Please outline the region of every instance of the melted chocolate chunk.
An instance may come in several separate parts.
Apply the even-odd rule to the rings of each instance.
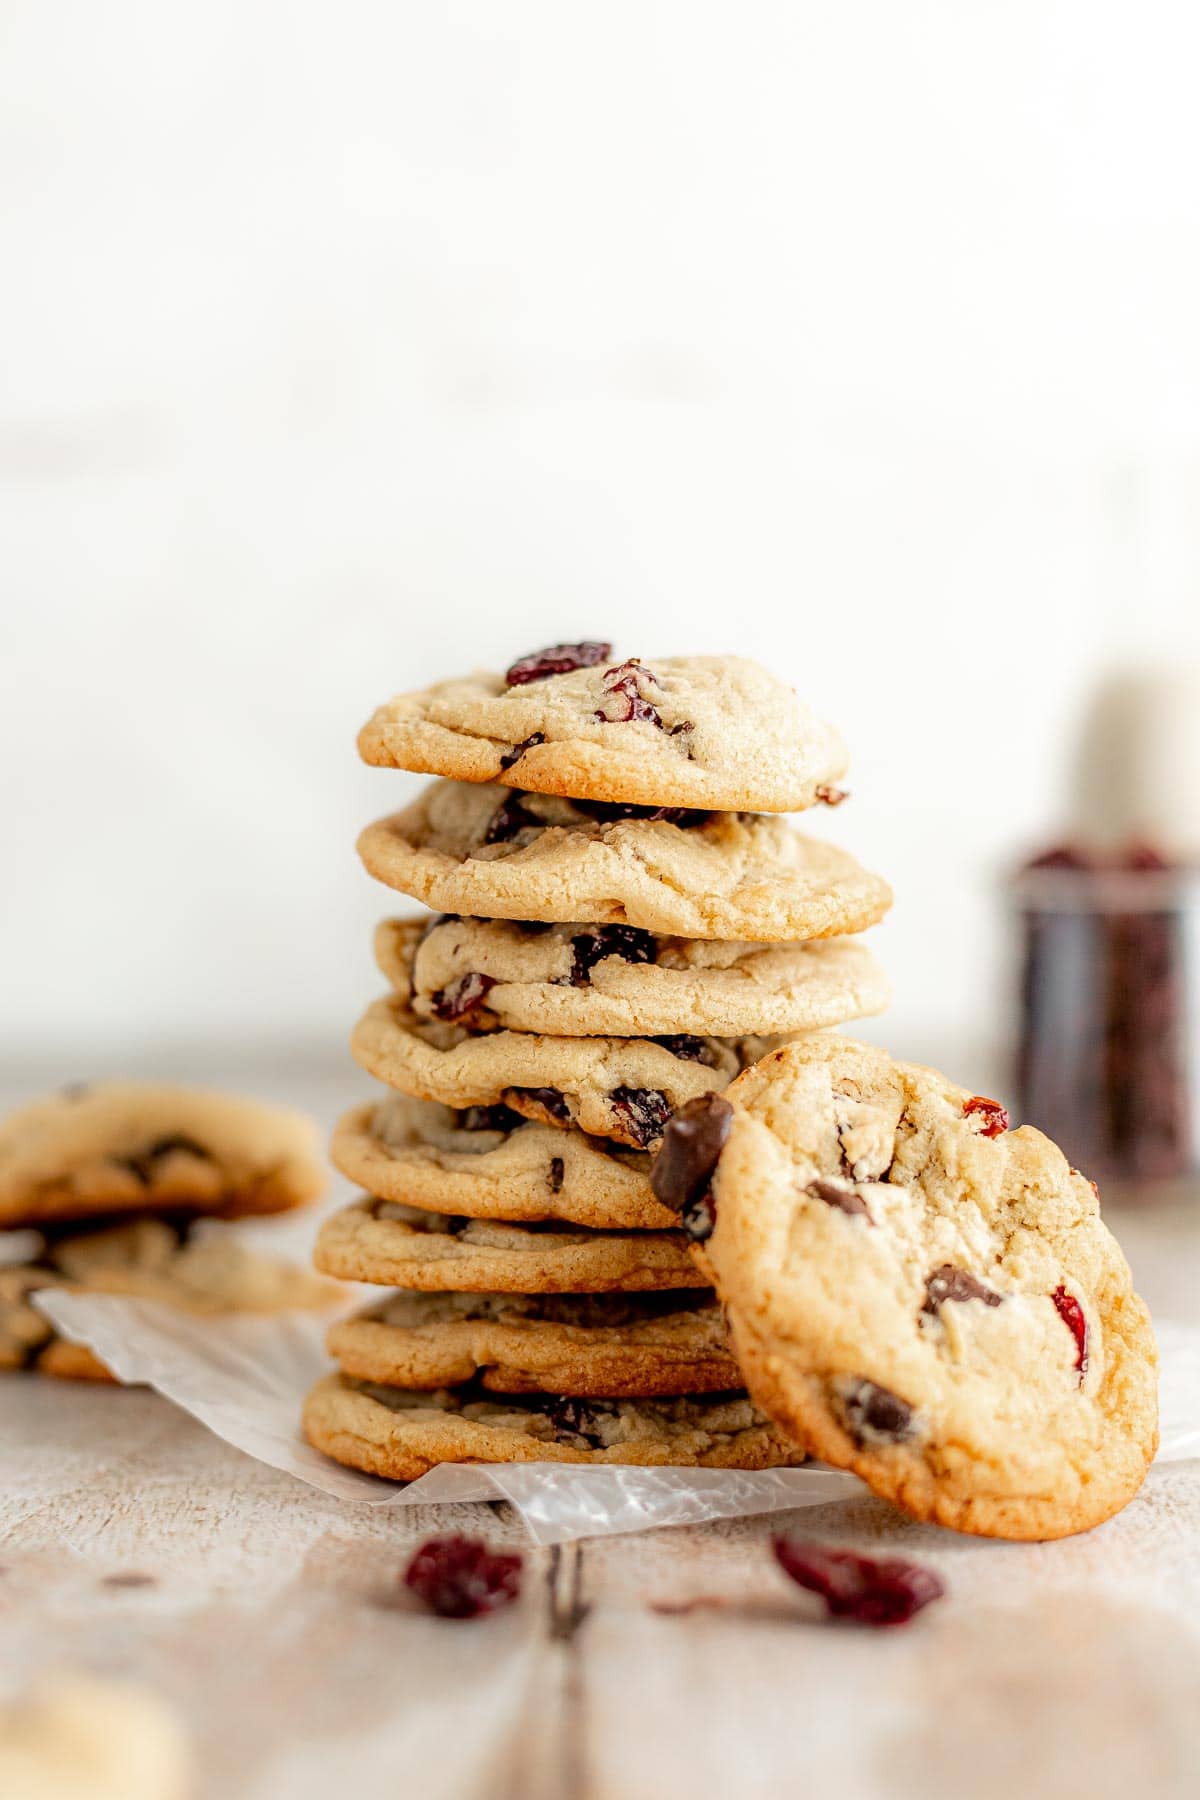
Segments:
[[[602,1447],[603,1437],[600,1422],[601,1418],[614,1416],[615,1408],[596,1401],[588,1402],[575,1397],[563,1397],[547,1407],[547,1415],[553,1424],[556,1435],[560,1440],[572,1443],[574,1447],[594,1449]]]
[[[693,1208],[699,1235],[708,1236],[716,1213],[710,1199],[707,1209],[699,1205],[708,1194],[718,1160],[728,1138],[733,1116],[733,1106],[719,1094],[706,1094],[692,1099],[676,1111],[665,1127],[662,1144],[651,1171],[651,1186],[656,1197],[667,1207],[685,1218]],[[706,1210],[709,1215],[707,1230],[703,1230]]]
[[[969,1272],[950,1264],[942,1264],[927,1277],[926,1286],[927,1296],[923,1311],[933,1316],[945,1303],[981,1300],[989,1307],[996,1307],[1002,1304],[1003,1296],[991,1289]]]
[[[823,1178],[817,1178],[807,1186],[805,1193],[851,1216],[864,1216],[870,1224],[874,1223],[868,1206],[863,1196],[853,1189]]]
[[[571,984],[578,987],[588,985],[592,969],[606,957],[615,956],[634,964],[652,963],[656,960],[657,946],[654,934],[639,928],[623,925],[610,925],[593,928],[572,938],[573,965],[570,977]]]
[[[835,1396],[835,1403],[847,1431],[860,1447],[868,1448],[882,1444],[894,1444],[909,1441],[916,1433],[915,1414],[911,1406],[889,1390],[863,1377],[847,1383]]]
[[[664,1127],[671,1114],[670,1104],[664,1092],[651,1089],[639,1089],[623,1086],[612,1089],[610,1100],[614,1114],[621,1120],[629,1134],[640,1148],[645,1148],[661,1136]]]
[[[606,642],[585,640],[576,643],[555,645],[520,658],[508,668],[505,679],[509,687],[522,685],[551,676],[571,672],[579,668],[596,666],[611,658],[612,645]]]
[[[181,1134],[174,1134],[155,1140],[146,1150],[128,1158],[117,1159],[118,1165],[127,1169],[144,1184],[149,1185],[155,1175],[158,1163],[173,1153],[181,1152],[203,1160],[208,1160],[208,1151],[193,1139]]]
[[[676,807],[656,807],[644,805],[575,799],[570,803],[579,811],[599,822],[605,823],[631,819],[671,823],[683,829],[691,829],[704,825],[712,816],[711,811]]]
[[[499,805],[489,821],[483,840],[484,846],[506,842],[517,836],[520,831],[527,828],[542,829],[542,822],[524,806],[525,795],[515,789]]]
[[[461,1021],[477,1010],[496,983],[496,979],[477,971],[469,971],[450,986],[434,993],[431,998],[432,1011],[439,1020],[454,1023]]]
[[[658,1037],[653,1040],[679,1059],[696,1063],[712,1068],[717,1068],[719,1059],[717,1053],[712,1044],[704,1038],[693,1034],[674,1034]]]
[[[704,1242],[711,1236],[716,1224],[716,1200],[711,1184],[698,1198],[686,1204],[680,1216],[681,1228],[690,1242]]]
[[[514,746],[500,758],[499,768],[503,771],[508,770],[531,748],[546,742],[545,733],[535,732],[527,738]]]

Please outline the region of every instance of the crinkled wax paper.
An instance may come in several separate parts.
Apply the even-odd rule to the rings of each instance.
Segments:
[[[307,1389],[330,1367],[323,1343],[325,1323],[308,1315],[197,1317],[155,1302],[46,1289],[34,1302],[65,1338],[87,1345],[124,1382],[151,1385],[233,1446],[342,1500],[375,1505],[505,1500],[515,1507],[534,1540],[545,1544],[804,1506],[848,1498],[863,1491],[857,1478],[840,1471],[812,1468],[756,1472],[547,1464],[441,1465],[409,1485],[394,1484],[337,1465],[303,1442],[297,1422]],[[1157,1328],[1162,1356],[1162,1461],[1200,1456],[1200,1330],[1168,1323]]]

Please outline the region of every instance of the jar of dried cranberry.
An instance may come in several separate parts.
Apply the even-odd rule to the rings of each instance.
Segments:
[[[1197,1075],[1200,1023],[1200,871],[1171,865],[1150,848],[1136,845],[1119,856],[1096,857],[1074,848],[1055,849],[1028,863],[1016,877],[1015,893],[1023,927],[1023,963],[1017,1081],[1022,1115],[1058,1142],[1072,1162],[1105,1186],[1105,1198],[1154,1199],[1171,1192],[1200,1194]]]

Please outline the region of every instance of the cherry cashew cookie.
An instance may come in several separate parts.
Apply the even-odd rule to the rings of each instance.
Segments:
[[[1011,1132],[1002,1106],[870,1046],[814,1036],[784,1047],[738,1078],[727,1096],[696,1100],[673,1121],[651,1179],[660,1198],[681,1210],[700,1264],[725,1302],[733,1347],[752,1397],[815,1455],[854,1472],[914,1516],[982,1535],[1024,1539],[1054,1538],[1087,1529],[1112,1515],[1137,1492],[1156,1447],[1156,1353],[1150,1322],[1117,1244],[1101,1222],[1095,1191],[1046,1137],[1028,1126]]]
[[[733,656],[614,660],[606,642],[554,646],[514,662],[505,675],[479,673],[396,697],[378,710],[359,735],[359,750],[367,762],[477,782],[497,781],[531,791],[599,800],[729,810],[792,811],[841,794],[831,787],[846,769],[846,750],[837,732],[817,719],[792,689],[753,661]]]
[[[851,937],[772,945],[690,939],[653,934],[628,925],[553,924],[444,916],[384,920],[375,933],[376,958],[382,971],[422,1019],[466,1023],[475,1031],[504,1029],[570,1036],[623,1036],[787,1034],[838,1025],[885,1008],[890,986],[868,948]]]
[[[510,790],[501,786],[444,781],[429,785],[406,810],[368,826],[358,839],[359,854],[370,875],[442,912],[521,920],[621,924],[684,937],[765,942],[822,938],[860,931],[882,919],[892,902],[889,886],[833,845],[796,833],[784,819],[760,813],[726,813],[572,800]]]

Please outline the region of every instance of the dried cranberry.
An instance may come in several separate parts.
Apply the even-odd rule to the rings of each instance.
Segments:
[[[621,1086],[611,1090],[610,1101],[613,1112],[624,1125],[629,1135],[638,1147],[644,1148],[660,1137],[671,1112],[667,1096],[662,1091]]]
[[[530,827],[541,828],[542,823],[524,804],[525,796],[514,789],[499,805],[489,821],[483,840],[484,846],[509,841],[523,829]]]
[[[628,722],[634,720],[645,720],[663,729],[663,722],[656,708],[642,697],[638,684],[639,675],[657,685],[655,676],[633,657],[607,673],[604,679],[605,694],[612,697],[592,715],[598,722]]]
[[[721,1095],[710,1093],[693,1098],[676,1111],[665,1127],[662,1144],[651,1171],[651,1184],[654,1194],[666,1207],[685,1216],[690,1208],[697,1207],[708,1191],[721,1153],[729,1136],[734,1108]]]
[[[512,767],[529,749],[546,742],[545,733],[535,732],[523,741],[513,746],[510,751],[501,756],[499,764],[500,770],[505,771]]]
[[[428,1540],[414,1554],[403,1577],[406,1586],[442,1618],[468,1618],[491,1612],[519,1598],[523,1558],[518,1554],[493,1553],[483,1541],[453,1533]]]
[[[1084,871],[1094,867],[1093,859],[1077,846],[1063,845],[1054,847],[1028,860],[1024,865],[1025,871],[1050,870]]]
[[[863,1196],[854,1189],[824,1178],[817,1178],[806,1187],[806,1193],[851,1216],[865,1216],[869,1224],[874,1224],[869,1208]]]
[[[561,1091],[548,1087],[541,1088],[516,1088],[508,1090],[514,1095],[525,1099],[558,1123],[567,1124],[571,1122],[570,1108]]]
[[[908,1403],[887,1389],[865,1378],[857,1378],[845,1386],[836,1396],[836,1402],[847,1430],[861,1448],[880,1443],[890,1444],[904,1442],[915,1434],[914,1412]]]
[[[521,1116],[505,1105],[496,1104],[488,1106],[479,1105],[466,1108],[459,1113],[456,1122],[458,1128],[471,1132],[486,1131],[507,1132],[518,1128],[525,1122]]]
[[[817,801],[831,807],[838,807],[849,798],[849,791],[845,789],[829,784],[821,784],[814,790]]]
[[[1006,1108],[997,1101],[979,1095],[969,1098],[963,1105],[964,1117],[978,1115],[984,1120],[979,1134],[989,1138],[995,1138],[1009,1129],[1010,1116]]]
[[[505,679],[509,687],[523,685],[549,676],[567,673],[580,668],[595,666],[609,659],[612,652],[612,644],[598,641],[582,641],[577,643],[556,645],[518,659],[507,670]]]
[[[597,963],[609,956],[615,956],[634,964],[652,963],[656,960],[657,944],[654,934],[643,929],[625,925],[611,925],[593,928],[572,938],[573,964],[570,980],[576,987],[588,985],[591,972]]]
[[[125,1168],[144,1184],[149,1184],[156,1173],[159,1161],[176,1152],[184,1153],[200,1159],[207,1159],[209,1154],[205,1148],[190,1137],[180,1134],[173,1134],[156,1140],[143,1151],[135,1155],[118,1160],[120,1166]]]
[[[1145,841],[1136,840],[1125,847],[1118,866],[1125,871],[1136,873],[1157,873],[1169,871],[1173,866],[1172,862],[1151,844]]]
[[[551,1161],[549,1171],[549,1183],[551,1192],[557,1194],[561,1192],[563,1186],[565,1174],[565,1164],[562,1158],[555,1157]]]
[[[711,1043],[703,1037],[692,1034],[676,1034],[658,1037],[653,1040],[681,1060],[693,1062],[712,1068],[717,1067],[718,1057]]]
[[[868,1558],[849,1550],[826,1546],[780,1535],[773,1540],[773,1551],[782,1569],[798,1585],[823,1597],[830,1616],[846,1618],[872,1626],[904,1625],[925,1606],[945,1594],[944,1582],[933,1570],[900,1558]]]
[[[672,823],[683,829],[694,829],[707,823],[712,816],[711,811],[678,807],[657,807],[632,803],[605,802],[577,798],[571,802],[577,810],[601,823],[635,820]]]
[[[1082,1384],[1088,1365],[1088,1331],[1086,1315],[1079,1301],[1061,1285],[1055,1291],[1052,1297],[1058,1313],[1073,1334],[1077,1350],[1075,1366]]]
[[[600,1421],[602,1417],[613,1415],[614,1409],[601,1402],[587,1402],[575,1397],[563,1397],[547,1407],[547,1415],[553,1424],[557,1437],[564,1440],[575,1440],[575,1447],[594,1449],[602,1447],[603,1437]]]
[[[431,998],[432,1009],[438,1019],[448,1022],[456,1022],[465,1018],[479,1007],[496,983],[496,979],[477,971],[470,971],[450,986],[434,993]]]
[[[923,1311],[933,1316],[944,1303],[981,1300],[989,1307],[996,1307],[1002,1304],[1003,1296],[989,1288],[976,1277],[967,1271],[947,1263],[940,1266],[926,1278],[926,1300]]]

